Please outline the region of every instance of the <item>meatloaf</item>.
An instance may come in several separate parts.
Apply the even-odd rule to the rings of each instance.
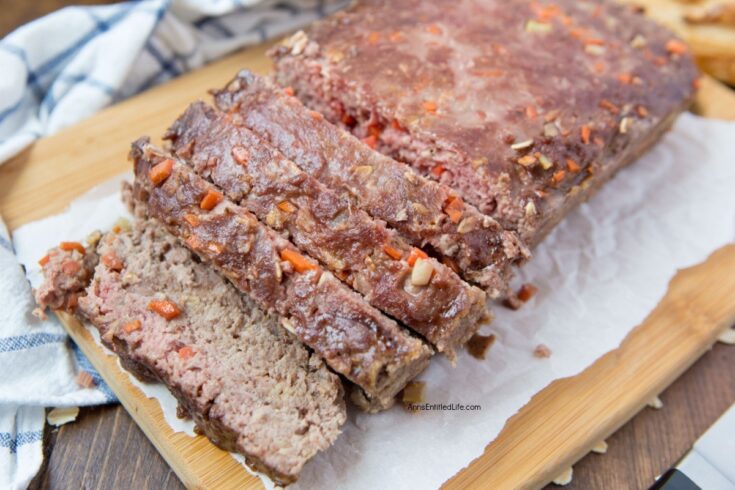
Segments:
[[[363,294],[369,303],[411,328],[430,342],[440,351],[452,356],[456,348],[464,344],[479,328],[481,318],[487,317],[485,292],[464,282],[448,267],[411,246],[397,233],[359,209],[353,209],[349,200],[310,176],[259,137],[240,124],[241,118],[219,111],[201,102],[191,105],[167,132],[166,138],[172,142],[172,149],[200,175],[214,184],[236,203],[247,209],[272,228],[284,232],[301,251],[320,261],[338,277]]]
[[[238,115],[244,125],[265,139],[310,175],[336,190],[346,192],[354,205],[376,218],[384,221],[416,246],[442,258],[450,267],[454,267],[465,279],[482,286],[493,299],[504,294],[512,266],[524,261],[529,254],[514,233],[503,230],[497,222],[466,203],[453,190],[417,175],[405,165],[383,156],[306,108],[296,99],[264,78],[243,70],[226,88],[214,94],[219,109]]]
[[[366,399],[371,402],[369,409],[383,408],[391,405],[396,394],[429,363],[432,349],[371,306],[327,271],[323,271],[315,261],[300,254],[294,246],[280,235],[258,221],[255,216],[227,199],[213,186],[171,155],[155,148],[145,138],[133,143],[131,154],[134,163],[136,176],[131,198],[137,203],[137,214],[145,214],[159,221],[203,260],[211,264],[234,284],[239,290],[248,294],[262,310],[279,314],[283,326],[324,359],[330,367],[364,390]]]
[[[179,400],[180,411],[194,419],[198,428],[220,447],[243,454],[251,467],[268,475],[281,485],[294,482],[305,462],[335,441],[346,418],[341,381],[320,360],[280,326],[274,316],[261,313],[254,304],[207,266],[196,262],[188,251],[157,225],[149,221],[136,223],[131,231],[106,234],[97,247],[86,250],[84,263],[62,246],[50,252],[52,257],[43,266],[45,282],[41,289],[59,299],[50,306],[63,305],[80,293],[78,311],[99,329],[103,342],[120,356],[123,365],[141,379],[162,381]],[[180,314],[167,319],[151,309],[151,305],[165,301],[175,305]],[[77,282],[56,280],[61,276],[69,277],[69,259],[82,266],[99,262],[95,270],[77,268]]]
[[[377,147],[381,151],[456,189],[461,197],[497,219],[507,229],[517,230],[528,244],[535,245],[575,205],[590,196],[598,186],[652,145],[693,98],[698,75],[686,46],[669,31],[649,21],[638,10],[606,0],[562,0],[546,1],[470,0],[459,2],[404,0],[363,0],[352,8],[315,24],[305,33],[298,33],[271,51],[279,83],[289,86],[308,105]]]
[[[74,312],[77,305],[78,296],[83,293],[90,281],[95,267],[99,258],[94,251],[95,240],[85,247],[81,242],[62,242],[59,246],[52,249],[43,257],[39,261],[44,277],[44,283],[34,291],[35,300],[38,307],[33,313],[45,319],[45,308]]]

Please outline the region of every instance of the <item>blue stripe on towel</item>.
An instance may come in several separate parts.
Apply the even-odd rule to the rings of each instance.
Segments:
[[[67,338],[65,334],[38,333],[36,334],[31,334],[1,338],[0,339],[0,353],[28,349],[51,343],[58,343],[65,342]]]
[[[33,431],[21,432],[14,435],[7,432],[0,432],[0,447],[7,447],[12,455],[17,452],[17,448],[23,445],[41,441],[43,437],[43,430],[38,431]]]

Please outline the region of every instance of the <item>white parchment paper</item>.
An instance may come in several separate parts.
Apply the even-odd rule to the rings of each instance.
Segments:
[[[315,457],[304,470],[299,485],[305,488],[436,488],[477,457],[498,434],[507,420],[551,381],[579,373],[605,353],[617,347],[625,337],[656,306],[677,270],[704,261],[710,253],[735,239],[735,124],[683,115],[665,139],[637,163],[621,172],[591,200],[570,214],[534,253],[535,257],[520,274],[518,282],[532,282],[540,291],[520,312],[494,306],[496,321],[482,329],[498,336],[485,361],[478,361],[463,353],[454,369],[439,356],[419,378],[427,383],[427,403],[478,405],[478,410],[424,411],[416,416],[398,408],[373,416],[353,410],[335,447]],[[40,278],[36,261],[52,246],[65,239],[80,239],[95,228],[108,229],[125,211],[118,197],[116,181],[76,201],[65,213],[23,226],[14,235],[17,252],[35,285]],[[542,342],[553,351],[549,359],[536,359],[531,352]],[[175,405],[163,403],[169,421]],[[146,388],[148,396],[162,396],[153,392]]]

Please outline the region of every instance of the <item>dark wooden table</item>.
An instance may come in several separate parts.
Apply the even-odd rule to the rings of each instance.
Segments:
[[[664,405],[661,410],[645,409],[608,440],[609,448],[606,455],[590,454],[574,466],[574,479],[567,489],[645,489],[661,474],[685,454],[694,442],[735,400],[735,347],[718,344],[661,395]],[[122,407],[115,405],[82,410],[77,421],[54,430],[48,429],[45,436],[46,463],[30,488],[136,489],[141,488],[179,489],[183,485]],[[15,27],[68,4],[111,3],[92,0],[68,2],[57,0],[26,1],[0,0],[0,35],[5,35]]]

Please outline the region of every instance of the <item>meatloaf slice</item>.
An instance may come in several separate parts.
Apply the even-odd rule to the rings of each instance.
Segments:
[[[210,263],[226,277],[241,291],[247,293],[263,310],[279,314],[283,325],[325,360],[330,367],[363,389],[372,409],[390,406],[395,395],[428,364],[433,349],[400,327],[395,321],[383,315],[328,272],[324,271],[312,260],[301,255],[290,242],[258,221],[256,217],[222,196],[216,188],[169,154],[157,149],[143,139],[133,144],[131,156],[135,163],[135,182],[132,194],[139,206],[138,211],[158,220],[202,259]]]
[[[201,176],[212,182],[236,203],[247,209],[272,228],[284,232],[301,251],[320,261],[337,276],[363,295],[370,304],[403,323],[425,338],[439,350],[453,356],[456,348],[464,344],[479,328],[481,319],[487,316],[485,292],[464,282],[450,268],[412,248],[401,236],[361,210],[353,208],[349,200],[310,176],[259,137],[240,124],[241,117],[225,114],[199,101],[193,104],[173,125],[165,137],[172,142],[173,150]]]
[[[40,317],[45,318],[45,308],[59,309],[74,313],[76,307],[78,296],[83,293],[92,278],[93,272],[99,258],[94,249],[97,241],[92,239],[92,243],[86,246],[78,242],[62,242],[59,246],[52,249],[39,261],[44,277],[44,283],[34,291],[35,300],[38,306],[34,313]]]
[[[514,233],[503,230],[497,222],[466,203],[451,189],[417,175],[405,165],[379,154],[344,131],[306,109],[299,101],[265,79],[243,70],[225,89],[216,93],[215,102],[220,109],[239,116],[241,123],[266,140],[309,175],[338,191],[346,191],[354,206],[383,221],[400,233],[415,246],[422,247],[443,258],[467,280],[482,286],[492,298],[500,296],[505,291],[512,264],[518,264],[527,258],[527,251]]]
[[[136,222],[131,231],[105,234],[96,250],[101,257],[86,295],[79,298],[79,310],[100,332],[103,342],[119,355],[125,367],[141,378],[161,380],[177,398],[181,409],[194,420],[198,429],[222,449],[243,454],[251,467],[268,475],[282,486],[295,481],[304,464],[318,452],[327,448],[335,441],[346,418],[342,387],[338,376],[327,369],[323,362],[280,326],[275,316],[263,313],[246,297],[209,267],[195,260],[190,252],[153,221]],[[151,309],[155,301],[173,303],[180,313],[167,319]]]
[[[290,86],[307,105],[376,145],[379,150],[414,167],[424,175],[456,188],[463,198],[498,220],[506,229],[517,229],[528,244],[534,245],[574,206],[654,143],[692,99],[697,72],[685,45],[667,30],[646,19],[641,12],[609,0],[562,0],[531,2],[524,0],[471,0],[449,5],[440,1],[398,0],[361,0],[355,7],[312,25],[307,33],[300,32],[272,51],[278,82]]]

